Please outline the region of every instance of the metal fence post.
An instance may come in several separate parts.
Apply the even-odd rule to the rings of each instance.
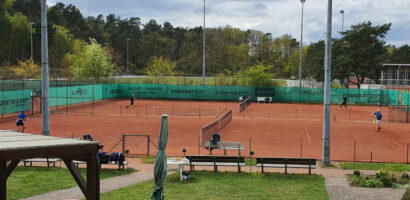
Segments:
[[[125,135],[123,135],[122,138],[122,144],[123,142],[122,148],[122,152],[125,156]]]
[[[148,136],[147,141],[147,154],[149,157],[150,149],[150,143],[149,145],[150,141],[150,137],[148,134],[147,138]]]
[[[198,137],[198,155],[200,155],[200,137]]]
[[[354,162],[356,162],[356,141],[354,141]]]
[[[249,153],[251,153],[252,142],[252,138],[249,138]]]

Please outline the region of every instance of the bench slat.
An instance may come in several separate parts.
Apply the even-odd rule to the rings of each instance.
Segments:
[[[61,160],[53,158],[48,159],[48,161],[47,160],[46,158],[34,158],[32,159],[25,159],[25,163],[26,162],[57,162]]]
[[[263,167],[279,168],[285,168],[285,165],[283,164],[263,164]],[[309,165],[295,165],[289,164],[288,163],[287,168],[309,168]],[[262,164],[258,164],[255,166],[259,167],[262,167]],[[316,167],[313,165],[311,165],[311,168],[313,169]]]
[[[214,162],[192,162],[192,165],[199,166],[214,166]],[[236,166],[238,165],[236,161],[236,163],[228,162],[229,163],[225,162],[215,162],[215,165],[220,166]],[[241,166],[245,166],[245,163],[244,162],[240,162],[239,165]],[[188,163],[187,165],[189,165]]]

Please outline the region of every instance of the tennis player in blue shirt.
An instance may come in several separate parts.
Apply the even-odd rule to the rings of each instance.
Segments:
[[[379,132],[381,130],[381,126],[382,116],[380,108],[379,110],[378,108],[376,112],[372,113],[372,119],[373,121],[373,117],[376,116],[376,123],[378,124],[378,128],[377,132]]]
[[[18,132],[20,132],[24,133],[25,128],[24,123],[25,120],[28,120],[28,118],[25,113],[25,110],[22,110],[20,114],[18,116],[18,120],[17,118],[16,124],[18,128]]]

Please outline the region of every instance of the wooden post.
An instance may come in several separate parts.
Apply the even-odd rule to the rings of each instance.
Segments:
[[[370,152],[370,161],[372,164],[372,152]]]
[[[99,173],[100,167],[98,158],[96,154],[90,154],[89,157],[87,164],[87,197],[86,195],[87,200],[99,200],[100,198],[99,192],[100,190],[100,180]]]
[[[300,157],[303,158],[302,151],[303,153],[302,149],[303,151],[302,146],[302,138],[300,141]]]
[[[356,141],[354,141],[354,162],[356,162]]]
[[[6,166],[7,166],[5,161],[1,161],[3,162],[0,162],[0,200],[6,200],[7,193],[6,180],[5,174],[6,170]]]

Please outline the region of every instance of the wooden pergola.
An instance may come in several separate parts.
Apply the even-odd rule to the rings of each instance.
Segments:
[[[6,200],[7,179],[22,159],[39,158],[60,158],[62,159],[86,198],[89,200],[98,200],[100,197],[100,168],[99,161],[97,154],[99,147],[99,142],[94,142],[86,141],[63,138],[47,136],[19,133],[14,131],[0,130],[0,200]],[[80,174],[77,168],[73,163],[73,160],[79,160],[87,163],[87,183]]]

